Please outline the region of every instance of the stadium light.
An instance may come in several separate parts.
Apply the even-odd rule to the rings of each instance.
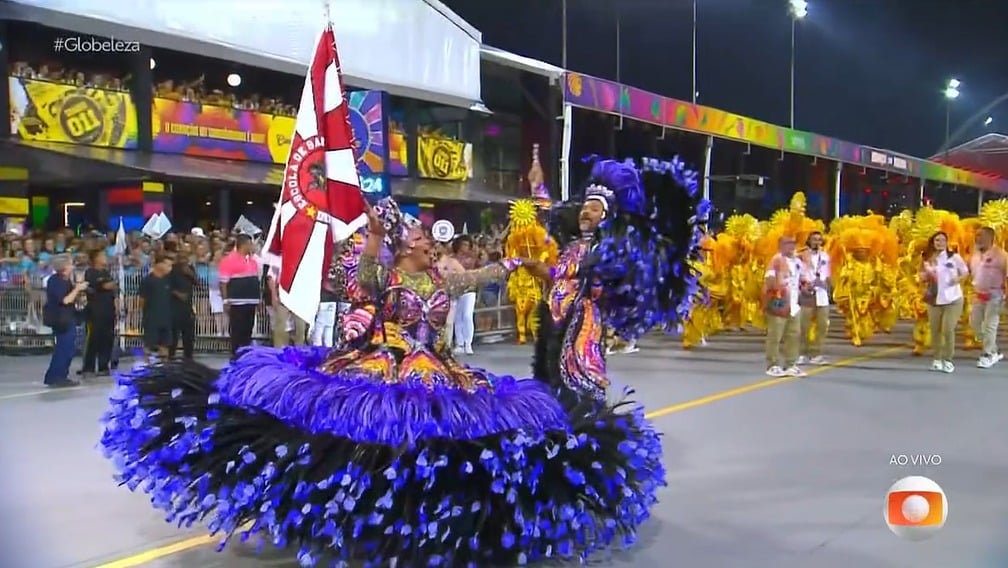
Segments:
[[[789,0],[789,10],[793,18],[800,19],[806,16],[808,12],[808,2],[805,0]]]
[[[227,82],[229,86],[233,87],[237,87],[241,84],[242,80],[241,76],[236,73],[232,73],[227,76]]]

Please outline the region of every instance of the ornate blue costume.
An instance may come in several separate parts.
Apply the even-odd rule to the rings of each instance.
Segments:
[[[278,546],[296,549],[301,563],[362,561],[366,566],[484,566],[521,564],[553,558],[584,559],[599,550],[633,543],[664,482],[660,435],[647,421],[639,404],[605,402],[604,385],[588,387],[568,365],[582,365],[593,356],[569,338],[597,323],[613,326],[623,336],[636,336],[659,324],[674,325],[687,308],[695,281],[685,262],[697,249],[697,189],[664,163],[650,168],[609,161],[591,183],[609,192],[607,219],[583,241],[584,251],[567,273],[551,275],[565,308],[543,319],[532,380],[501,376],[459,364],[435,342],[436,334],[415,335],[414,326],[437,324],[436,309],[403,309],[438,304],[449,286],[439,276],[380,269],[373,258],[360,264],[376,315],[356,341],[337,350],[250,348],[221,372],[193,363],[168,363],[121,376],[106,417],[102,444],[123,485],[149,493],[153,504],[181,526],[201,522],[225,536],[260,537]],[[648,177],[663,178],[664,198],[646,188]],[[468,277],[503,276],[506,264]],[[572,359],[559,357],[564,345],[576,346]]]

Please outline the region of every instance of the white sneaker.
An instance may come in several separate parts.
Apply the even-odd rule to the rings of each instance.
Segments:
[[[817,355],[809,359],[809,363],[813,365],[820,366],[827,365],[828,363],[827,359],[821,355]]]
[[[465,352],[464,348],[462,347],[455,347],[453,350],[453,354],[458,355],[464,354]]]
[[[987,369],[991,368],[995,363],[997,359],[996,355],[992,356],[992,355],[985,354],[978,358],[977,364],[976,364],[978,368]]]
[[[808,359],[806,356],[802,355],[803,356],[799,356],[796,362],[796,365],[801,365],[806,364],[808,363]]]
[[[955,367],[953,363],[950,361],[944,361],[942,365],[942,371],[946,373],[952,373],[955,371]]]
[[[784,371],[779,365],[774,365],[767,369],[766,375],[773,377],[782,377],[786,376]]]
[[[635,345],[634,344],[630,344],[623,348],[621,351],[622,354],[630,354],[635,353],[639,351],[639,348]]]
[[[465,354],[470,355],[475,354],[471,345],[467,345],[464,349]]]
[[[944,370],[943,362],[939,360],[935,360],[932,362],[931,369],[933,371],[939,371],[939,372]]]
[[[784,376],[791,377],[803,377],[807,376],[807,373],[801,369],[796,365],[784,370]]]
[[[1003,353],[999,351],[994,354],[994,363],[1000,362],[1004,357]]]

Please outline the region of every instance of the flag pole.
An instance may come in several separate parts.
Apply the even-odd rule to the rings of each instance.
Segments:
[[[326,24],[330,27],[332,22],[331,17],[330,8],[330,4],[329,0],[324,0],[323,3],[324,13]]]

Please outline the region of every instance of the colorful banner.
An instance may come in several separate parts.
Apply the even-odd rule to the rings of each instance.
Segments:
[[[389,150],[388,173],[393,176],[407,176],[409,173],[408,146],[408,138],[406,132],[405,119],[403,110],[396,112],[390,112],[389,121]]]
[[[296,119],[292,117],[275,115],[220,106],[155,98],[153,102],[153,150],[157,152],[282,164],[286,163]],[[379,91],[355,91],[348,93],[351,124],[358,152],[360,172],[366,175],[384,173],[386,154],[383,120],[383,93]]]
[[[417,166],[420,177],[430,179],[449,181],[466,181],[470,176],[471,147],[463,142],[455,140],[430,136],[419,136],[417,144]]]
[[[360,174],[366,176],[382,174],[386,171],[387,152],[385,136],[383,91],[352,91],[348,93],[350,122],[358,159],[358,170]]]
[[[137,115],[136,108],[128,92],[106,90],[17,77],[9,77],[11,113],[11,134],[24,140],[65,143],[106,147],[133,149],[137,147]]]
[[[785,152],[814,156],[865,167],[884,170],[933,181],[950,183],[1008,194],[1008,180],[979,174],[892,152],[879,150],[807,132],[795,130],[720,110],[673,99],[610,81],[575,73],[567,73],[565,84],[565,101],[574,106],[676,129],[685,130],[775,149]]]

